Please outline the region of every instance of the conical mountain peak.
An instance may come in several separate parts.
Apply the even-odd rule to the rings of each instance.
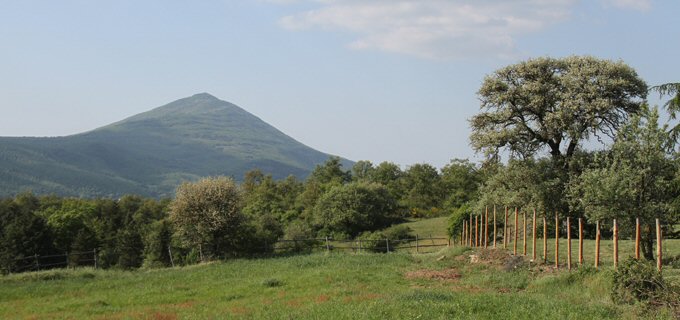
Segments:
[[[13,190],[31,189],[38,194],[51,193],[78,196],[118,196],[129,193],[164,197],[172,195],[177,185],[186,180],[195,180],[203,176],[224,175],[240,178],[249,170],[259,169],[278,178],[294,175],[303,179],[318,164],[323,163],[329,155],[310,148],[283,133],[240,107],[207,93],[199,93],[167,104],[107,126],[88,132],[71,136],[54,138],[0,138],[0,148],[5,156],[0,158],[0,167],[8,169],[0,173],[0,197],[12,194]]]

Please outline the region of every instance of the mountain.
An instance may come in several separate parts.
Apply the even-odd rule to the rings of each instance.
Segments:
[[[240,180],[248,170],[258,169],[279,179],[293,174],[300,178],[306,177],[316,165],[326,161],[329,155],[310,148],[288,136],[260,119],[237,106],[206,93],[200,93],[91,131],[70,136],[42,138],[26,137],[0,137],[0,196],[10,196],[27,189],[39,194],[54,194],[66,196],[99,197],[118,197],[124,194],[135,194],[157,197],[172,196],[177,185],[186,180],[195,180],[203,176],[226,175]],[[351,161],[343,160],[344,165],[351,165]]]

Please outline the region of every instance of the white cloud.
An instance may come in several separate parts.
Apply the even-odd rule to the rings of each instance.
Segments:
[[[357,35],[356,40],[349,44],[350,48],[359,50],[368,49],[400,53],[433,59],[457,59],[473,57],[507,57],[515,55],[515,38],[522,35],[537,32],[569,18],[575,0],[309,0],[316,8],[281,18],[280,24],[291,31],[315,28],[327,30],[350,32]],[[281,2],[285,0],[269,0]]]
[[[641,11],[648,11],[651,7],[651,0],[602,0],[606,6],[611,6],[624,9],[631,9]]]

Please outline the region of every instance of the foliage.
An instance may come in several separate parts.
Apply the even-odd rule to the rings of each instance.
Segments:
[[[10,272],[15,267],[18,262],[13,259],[32,256],[36,254],[48,254],[53,252],[52,235],[47,223],[45,219],[35,214],[39,206],[39,200],[33,195],[29,193],[24,193],[11,200],[6,200],[0,201],[0,273]]]
[[[412,235],[413,230],[406,225],[400,224],[399,225],[395,225],[383,230],[382,232],[387,239],[394,240],[401,240],[413,238],[413,233]]]
[[[357,239],[362,241],[362,249],[369,252],[382,253],[387,252],[387,241],[388,237],[384,233],[380,231],[374,231],[372,232],[365,232],[360,235]]]
[[[653,259],[653,227],[658,217],[664,225],[672,225],[677,222],[678,216],[674,213],[673,202],[679,193],[676,177],[678,164],[671,157],[674,142],[664,127],[658,127],[658,112],[654,109],[634,117],[620,132],[610,150],[599,158],[591,168],[585,170],[581,176],[570,185],[570,195],[572,206],[582,209],[590,220],[618,219],[622,230],[634,231],[635,219],[639,218],[642,225],[643,251],[648,259]]]
[[[445,191],[443,187],[441,177],[437,169],[431,165],[427,164],[414,164],[407,169],[404,176],[405,193],[400,203],[407,208],[412,217],[420,217],[429,216],[437,214],[438,210],[441,206]]]
[[[657,305],[667,305],[671,307],[680,307],[680,301],[677,299],[680,294],[680,288],[666,281],[662,275],[651,262],[638,260],[630,258],[620,264],[613,275],[613,285],[611,295],[614,302],[630,304],[635,303],[647,303]]]
[[[568,166],[568,160],[575,152],[582,141],[602,135],[613,137],[620,126],[633,114],[640,110],[642,100],[646,97],[647,87],[634,70],[622,62],[614,62],[587,56],[572,56],[565,58],[542,58],[532,59],[500,69],[486,77],[478,93],[481,100],[482,112],[471,118],[472,134],[470,139],[474,149],[494,156],[503,148],[515,155],[525,158],[536,155],[541,150],[547,149],[555,161],[563,161],[563,165]]]
[[[344,235],[353,237],[364,231],[371,230],[376,230],[389,225],[396,219],[395,213],[397,206],[395,200],[383,185],[372,183],[349,183],[349,184],[333,187],[326,193],[322,195],[314,208],[314,224],[321,235],[333,235],[336,239]]]
[[[565,179],[560,170],[555,170],[553,161],[544,158],[537,160],[532,159],[520,160],[511,159],[507,165],[497,164],[493,174],[488,178],[480,188],[480,197],[471,208],[472,212],[479,213],[495,205],[499,208],[507,207],[512,208],[516,207],[527,210],[535,209],[539,212],[563,211],[564,205],[562,194],[562,188]]]
[[[471,211],[470,204],[466,203],[454,210],[448,220],[447,234],[455,238],[459,235],[462,230],[463,221],[467,219]]]
[[[241,212],[242,204],[241,194],[237,185],[232,179],[224,177],[206,178],[194,183],[183,183],[177,190],[176,197],[170,207],[170,218],[176,231],[177,236],[182,240],[185,246],[199,249],[203,260],[206,255],[230,254],[238,251],[237,244],[241,240],[245,217]]]
[[[671,119],[677,119],[677,113],[680,112],[680,83],[666,83],[660,85],[651,87],[649,91],[656,91],[659,95],[660,98],[666,96],[671,96],[671,99],[664,103],[663,107],[667,110]],[[677,124],[671,128],[670,133],[672,138],[677,142],[680,137],[680,124]]]
[[[481,173],[475,164],[466,159],[454,159],[441,169],[441,181],[444,192],[443,196],[445,200],[442,206],[450,210],[455,210],[469,202],[476,200],[479,196],[478,190],[482,180]]]

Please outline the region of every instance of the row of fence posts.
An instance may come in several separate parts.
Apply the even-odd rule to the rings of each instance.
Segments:
[[[21,272],[27,269],[36,271],[44,269],[53,268],[59,266],[64,266],[68,267],[71,262],[69,260],[69,256],[75,256],[92,255],[92,259],[78,259],[78,263],[87,263],[92,262],[95,269],[99,268],[98,267],[97,249],[93,249],[92,251],[78,252],[74,252],[62,254],[41,255],[35,254],[32,256],[14,259],[14,261],[20,261],[33,260],[33,262],[29,264],[25,264],[19,269],[12,270],[11,268],[7,271],[11,272]],[[45,263],[40,263],[40,259],[52,259],[60,257],[65,257],[64,261]]]
[[[488,248],[489,211],[487,206],[484,215],[476,215],[470,214],[469,220],[464,220],[462,225],[460,241],[461,245],[472,247],[481,247]],[[660,273],[662,269],[662,231],[659,219],[656,219],[657,268]],[[572,270],[571,220],[568,216],[566,220],[567,228],[567,269]],[[596,221],[596,226],[594,267],[599,269],[601,235],[600,230],[600,221]],[[583,266],[583,219],[578,218],[578,264]],[[618,267],[618,226],[615,218],[613,220],[613,251],[614,267]],[[559,268],[559,238],[560,220],[556,212],[555,217],[555,268]],[[635,243],[635,259],[640,259],[640,246],[641,234],[639,218],[636,218]],[[513,254],[517,255],[519,212],[515,207],[513,242]],[[506,249],[510,241],[507,236],[510,231],[508,224],[508,208],[505,206],[505,218],[503,228],[503,248]],[[536,212],[534,208],[532,223],[533,236],[532,259],[536,262],[536,238],[537,222]],[[543,216],[543,262],[547,264],[547,218]],[[523,212],[523,255],[527,255],[527,221],[526,212]],[[492,215],[493,231],[493,248],[497,248],[497,237],[496,206],[494,206]]]

